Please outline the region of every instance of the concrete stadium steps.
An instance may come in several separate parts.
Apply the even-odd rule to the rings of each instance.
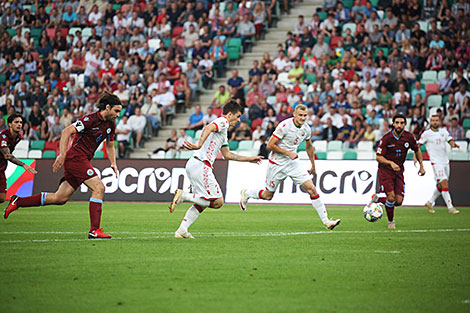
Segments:
[[[269,52],[272,58],[277,50],[277,45],[280,43],[284,44],[287,31],[294,31],[294,26],[298,19],[298,15],[304,15],[305,22],[309,23],[313,14],[317,7],[321,6],[322,0],[305,0],[296,4],[290,11],[290,15],[282,15],[275,28],[269,28],[264,40],[257,41],[253,47],[251,52],[245,52],[241,57],[239,65],[233,62],[228,65],[228,70],[225,78],[217,78],[214,83],[212,89],[203,90],[202,94],[199,97],[198,101],[192,103],[192,108],[197,104],[201,105],[203,114],[211,102],[220,84],[225,84],[231,75],[230,69],[239,69],[239,75],[245,79],[248,77],[248,72],[251,68],[254,60],[261,60],[265,52]],[[158,137],[154,137],[147,141],[144,148],[139,149],[135,149],[129,158],[148,158],[148,153],[160,147],[164,147],[166,141],[170,136],[172,129],[184,128],[190,115],[195,110],[191,109],[186,113],[178,113],[173,121],[173,125],[164,126],[159,132]]]

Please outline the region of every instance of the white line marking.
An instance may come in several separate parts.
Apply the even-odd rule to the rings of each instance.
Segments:
[[[470,304],[470,299],[467,299],[463,301],[461,302],[465,304]]]
[[[394,254],[398,254],[401,252],[399,251],[389,251],[381,250],[377,250],[373,252],[377,253],[381,253]]]
[[[359,234],[382,233],[386,233],[390,234],[395,233],[424,233],[447,232],[469,232],[470,229],[430,229],[426,230],[401,230],[359,231],[327,231],[305,232],[271,232],[249,233],[224,232],[204,233],[192,233],[197,237],[207,238],[216,237],[276,237],[287,236],[310,235],[333,234]],[[172,232],[121,232],[117,234],[132,234],[136,235],[140,234],[147,235],[155,235],[153,236],[141,236],[119,237],[113,237],[112,240],[140,240],[155,239],[172,238],[174,233]],[[87,241],[91,240],[84,238],[54,238],[52,239],[29,239],[7,240],[0,240],[0,243],[45,242],[64,242]],[[34,235],[39,234],[74,234],[72,235],[79,234],[84,236],[87,234],[83,232],[0,232],[0,235],[11,235],[30,234]]]

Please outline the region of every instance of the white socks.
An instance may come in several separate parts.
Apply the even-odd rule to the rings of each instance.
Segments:
[[[196,207],[193,204],[188,210],[180,225],[179,229],[177,231],[181,233],[185,233],[187,232],[189,227],[193,224],[200,214]]]
[[[441,192],[436,188],[433,193],[431,197],[428,201],[431,205],[435,205],[434,204],[436,200],[441,194]]]
[[[453,206],[451,198],[450,193],[448,190],[444,191],[444,189],[441,193],[444,200],[446,204],[448,209],[451,209]]]
[[[185,201],[191,202],[199,205],[203,207],[209,207],[210,203],[210,201],[197,196],[196,194],[185,192],[183,192],[182,198],[184,202]]]
[[[245,195],[247,198],[252,199],[261,199],[259,195],[262,190],[256,189],[248,189],[250,190],[246,190]]]
[[[320,198],[319,197],[315,199],[312,199],[312,205],[315,209],[324,225],[328,225],[327,224],[329,221],[327,214],[326,208],[324,204]]]

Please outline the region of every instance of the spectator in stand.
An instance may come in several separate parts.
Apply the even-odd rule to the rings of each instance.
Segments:
[[[63,130],[65,129],[65,125],[61,123],[60,122],[60,117],[56,115],[55,117],[54,115],[54,122],[52,126],[51,125],[51,130],[48,141],[51,142],[55,142],[59,141]]]
[[[338,129],[337,127],[333,125],[331,118],[328,118],[325,126],[323,130],[323,133],[322,140],[332,141],[337,139],[338,133]]]
[[[70,112],[68,108],[64,108],[60,117],[60,124],[62,124],[66,127],[69,126],[72,122],[74,117],[73,116]]]
[[[318,40],[316,44],[313,47],[312,52],[314,56],[318,59],[320,59],[324,54],[329,55],[330,55],[330,49],[328,44],[324,42],[324,35],[318,35],[317,40]]]
[[[160,111],[158,107],[158,104],[154,102],[152,96],[149,96],[146,102],[141,108],[141,112],[146,118],[151,123],[153,132],[154,132],[159,129],[160,119]],[[154,97],[157,96],[153,92]]]
[[[357,143],[362,140],[365,132],[365,128],[364,128],[362,119],[358,117],[354,120],[354,124],[349,141],[349,145],[351,149],[352,148],[356,147]]]
[[[240,21],[237,30],[237,37],[240,37],[242,40],[243,52],[246,52],[248,45],[248,44],[256,34],[256,30],[254,25],[250,19],[252,15],[248,14],[243,15],[242,21]]]
[[[257,96],[259,101],[260,100],[264,98],[264,96],[262,92],[259,89],[258,83],[253,83],[252,85],[252,89],[246,96],[246,100],[245,102],[247,107],[249,107],[256,102],[256,98]]]
[[[173,92],[177,101],[181,100],[184,101],[185,107],[186,108],[190,108],[189,100],[190,100],[191,95],[191,91],[187,80],[187,76],[186,73],[182,73],[179,79],[174,82],[173,88]]]
[[[224,85],[220,85],[219,88],[219,89],[216,93],[211,103],[211,106],[214,108],[220,108],[224,106],[230,99],[230,94],[226,89]]]
[[[120,159],[125,157],[125,154],[126,148],[130,146],[130,140],[132,132],[132,128],[129,124],[128,122],[128,118],[125,114],[117,125],[115,130],[116,136],[116,140],[118,141],[119,147],[118,152],[118,156]]]
[[[184,142],[188,142],[193,143],[193,138],[188,135],[187,134],[185,129],[181,127],[180,131],[180,135],[176,143],[176,147],[177,151],[181,151],[185,150],[184,145],[183,147]]]
[[[249,126],[247,122],[241,122],[239,126],[232,135],[231,139],[230,140],[240,141],[245,140],[251,140],[251,132]]]
[[[470,97],[470,92],[466,90],[466,85],[462,83],[459,87],[459,91],[455,93],[454,97],[455,97],[456,104],[457,104],[459,108],[463,106],[465,101],[465,98]]]
[[[141,114],[141,107],[140,109],[139,107],[135,109],[135,114],[129,117],[128,122],[129,125],[132,129],[133,133],[136,137],[135,145],[138,147],[142,147],[144,145],[141,142],[143,135],[143,133],[147,123],[146,118],[145,116]]]
[[[459,118],[455,117],[453,118],[452,118],[450,127],[448,129],[450,136],[455,140],[459,140],[464,139],[465,133],[463,127],[458,124],[458,119]]]
[[[201,106],[196,104],[195,108],[195,112],[194,113],[190,115],[186,128],[186,129],[195,130],[195,131],[203,128],[205,124],[204,123],[204,115],[201,110]]]
[[[211,123],[216,119],[219,117],[217,115],[213,113],[213,108],[209,106],[207,109],[206,113],[203,118],[204,125],[207,125]]]

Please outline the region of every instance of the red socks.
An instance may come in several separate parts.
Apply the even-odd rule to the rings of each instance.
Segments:
[[[90,228],[90,232],[100,228],[100,224],[102,209],[102,200],[93,198],[90,198],[89,207],[90,220],[91,224]]]
[[[43,195],[41,193],[28,197],[20,197],[17,202],[18,207],[28,207],[41,206],[42,204],[41,200]]]

